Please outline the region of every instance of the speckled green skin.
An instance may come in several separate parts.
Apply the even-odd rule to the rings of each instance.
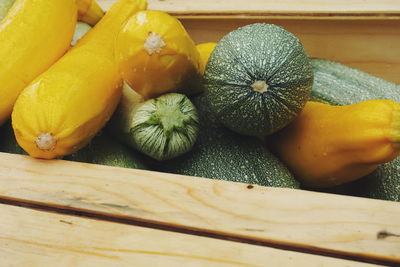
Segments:
[[[208,110],[208,108],[203,95],[192,100],[196,106],[200,117],[200,132],[197,141],[192,150],[188,153],[172,160],[161,162],[153,162],[155,169],[164,172],[203,177],[208,178],[226,180],[266,186],[295,188],[299,188],[299,184],[285,166],[263,146],[262,142],[258,138],[243,136],[229,130],[219,123],[217,121]]]
[[[165,160],[174,158],[187,152],[192,148],[196,140],[199,130],[199,123],[196,108],[185,95],[176,93],[170,93],[145,101],[128,86],[124,86],[121,101],[108,126],[111,132],[122,142],[131,147],[157,160]]]
[[[245,135],[258,136],[270,134],[285,126],[297,116],[304,106],[310,95],[313,78],[312,67],[300,41],[292,34],[277,25],[258,23],[245,26],[227,34],[216,47],[211,55],[206,67],[204,80],[207,97],[212,111],[223,124],[232,130]],[[266,92],[261,93],[254,90],[251,86],[256,81],[265,81],[269,86]]]
[[[110,166],[119,167],[138,169],[148,169],[147,165],[145,164],[141,155],[137,152],[130,149],[126,147],[114,140],[109,136],[105,133],[101,133],[101,134],[93,138],[91,142],[86,146],[77,152],[73,154],[69,155],[63,158],[66,160],[90,163]]]
[[[312,99],[336,105],[343,105],[352,104],[366,100],[373,99],[388,99],[400,102],[400,86],[389,82],[353,68],[351,68],[342,64],[322,59],[312,59],[312,63],[314,71],[314,83],[312,91]],[[362,179],[351,184],[355,195],[386,200],[396,201],[400,201],[400,157],[393,161],[382,165],[374,172]]]
[[[13,4],[16,0],[0,0],[0,21],[4,18]]]
[[[400,158],[396,158],[394,161],[382,165],[376,170],[371,174],[360,180],[353,183],[354,193],[355,195],[364,197],[380,199],[385,200],[396,201],[400,202]]]
[[[312,99],[318,100],[337,105],[345,105],[357,103],[361,101],[373,99],[389,99],[400,102],[400,86],[356,69],[347,66],[339,63],[321,59],[313,58],[311,61],[314,73],[314,81],[312,89]]]

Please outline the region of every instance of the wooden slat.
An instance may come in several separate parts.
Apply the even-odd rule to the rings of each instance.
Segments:
[[[1,266],[83,266],[87,267],[92,266],[291,266],[295,264],[299,266],[372,266],[368,264],[300,253],[240,243],[145,228],[57,214],[4,205],[0,205],[0,250]]]
[[[0,153],[0,199],[14,199],[51,206],[66,207],[141,221],[150,222],[223,235],[318,250],[400,262],[400,203],[310,192],[306,191],[263,187],[257,186],[249,187],[245,184],[129,169],[116,168],[63,161],[48,161],[36,160],[23,156]]]
[[[207,17],[222,17],[226,16],[247,17],[315,17],[330,19],[333,18],[353,18],[368,17],[377,19],[386,18],[400,18],[400,6],[398,0],[382,0],[378,1],[374,0],[282,0],[278,1],[274,0],[253,0],[249,1],[243,0],[203,0],[199,1],[181,0],[148,0],[149,5],[149,9],[162,10],[173,14],[180,17],[196,17],[200,16]],[[116,0],[97,0],[107,10]]]

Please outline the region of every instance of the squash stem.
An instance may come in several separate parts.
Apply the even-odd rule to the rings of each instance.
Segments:
[[[56,140],[51,133],[43,133],[39,135],[36,140],[36,144],[39,149],[45,151],[49,151],[54,149],[56,144]]]
[[[149,55],[152,55],[154,53],[160,53],[162,49],[166,44],[161,36],[156,33],[152,32],[151,32],[147,38],[144,45],[145,50],[147,51]]]
[[[260,92],[258,93],[263,93],[267,91],[269,87],[269,86],[265,81],[257,80],[250,86],[254,89],[254,91]]]
[[[169,137],[174,130],[181,130],[185,129],[185,125],[190,119],[190,115],[184,114],[181,110],[181,105],[173,105],[159,99],[156,103],[157,109],[153,116],[154,116],[155,120],[159,122],[162,126],[164,130],[165,135]]]

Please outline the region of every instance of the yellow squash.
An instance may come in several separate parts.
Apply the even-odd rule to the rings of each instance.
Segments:
[[[400,153],[400,103],[389,100],[368,100],[356,104],[344,106],[335,106],[314,102],[308,102],[298,118],[287,127],[267,139],[280,158],[285,162],[299,180],[306,186],[318,188],[335,186],[358,179],[372,172],[381,164],[395,159]]]
[[[194,43],[180,22],[176,19],[164,12],[158,11],[142,11],[131,17],[123,28],[118,37],[116,45],[117,55],[121,62],[121,73],[124,79],[134,90],[145,98],[152,98],[168,92],[173,92],[194,93],[201,90],[200,81],[200,59],[199,54]]]
[[[14,104],[18,95],[30,82],[47,69],[62,56],[69,47],[74,32],[77,19],[77,8],[74,0],[59,0],[55,1],[43,0],[17,0],[7,14],[0,24],[0,125],[9,118]]]
[[[95,25],[101,18],[104,14],[103,10],[101,8],[95,0],[75,0],[77,5],[78,11],[78,18],[81,22],[82,21],[91,25]],[[4,17],[5,13],[7,13],[8,10],[13,4],[16,0],[1,0],[0,3],[0,20]]]
[[[33,157],[49,159],[63,156],[75,152],[89,142],[92,137],[101,129],[110,117],[120,99],[122,80],[118,70],[118,63],[115,59],[114,52],[115,39],[117,34],[125,21],[134,13],[145,8],[148,4],[143,0],[122,0],[114,4],[111,8],[95,27],[91,30],[64,56],[47,71],[34,80],[20,95],[15,105],[12,115],[12,122],[17,141],[21,147]]]
[[[76,0],[76,3],[78,7],[78,18],[79,20],[84,22],[93,26],[94,25],[101,19],[104,14],[103,10],[102,9],[99,5],[96,0]]]
[[[216,47],[217,43],[211,42],[207,43],[202,43],[197,45],[196,47],[200,55],[201,63],[201,74],[203,75],[205,71],[206,66],[210,56],[215,47]]]

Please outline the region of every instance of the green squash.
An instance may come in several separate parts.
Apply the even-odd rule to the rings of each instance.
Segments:
[[[264,136],[272,133],[284,127],[296,117],[309,99],[313,80],[313,73],[309,58],[298,38],[281,27],[270,24],[257,23],[248,25],[231,32],[223,37],[212,53],[206,66],[204,80],[207,97],[211,110],[215,115],[225,126],[234,131],[242,134],[254,136]]]
[[[357,196],[400,202],[400,159],[399,157],[391,162],[384,164],[379,167],[372,173],[364,178],[357,181],[352,184],[354,194]]]
[[[345,105],[352,104],[371,99],[388,99],[400,102],[400,86],[356,69],[339,63],[316,58],[311,61],[314,73],[314,82],[312,90],[312,99],[318,101],[324,102],[335,105]],[[363,178],[350,184],[352,194],[359,196],[394,201],[400,201],[400,157],[388,163],[383,164],[377,168],[374,172]]]
[[[160,162],[151,162],[153,169],[164,172],[194,176],[239,182],[250,184],[256,184],[265,186],[295,188],[299,188],[299,184],[283,163],[282,163],[265,147],[260,139],[253,137],[243,136],[231,131],[219,123],[209,110],[203,94],[192,100],[198,111],[200,119],[200,130],[198,138],[192,150],[186,154],[171,160]]]
[[[70,155],[64,157],[65,161],[66,160],[89,163],[109,166],[118,167],[138,169],[149,169],[143,159],[142,155],[136,151],[124,146],[115,140],[105,132],[101,132],[96,136],[92,139],[90,143],[80,150]]]
[[[174,158],[187,152],[192,148],[196,140],[199,131],[197,111],[195,107],[185,95],[176,93],[165,94],[153,99],[145,100],[133,90],[129,86],[125,85],[120,103],[112,118],[108,128],[112,131],[112,133],[124,143],[149,156],[157,160],[165,160]]]
[[[351,67],[347,66],[343,64],[323,59],[313,58],[311,62],[314,74],[314,80],[312,90],[312,99],[318,101],[328,103],[332,105],[347,105],[356,103],[367,100],[376,99],[388,99],[400,102],[400,86]]]

